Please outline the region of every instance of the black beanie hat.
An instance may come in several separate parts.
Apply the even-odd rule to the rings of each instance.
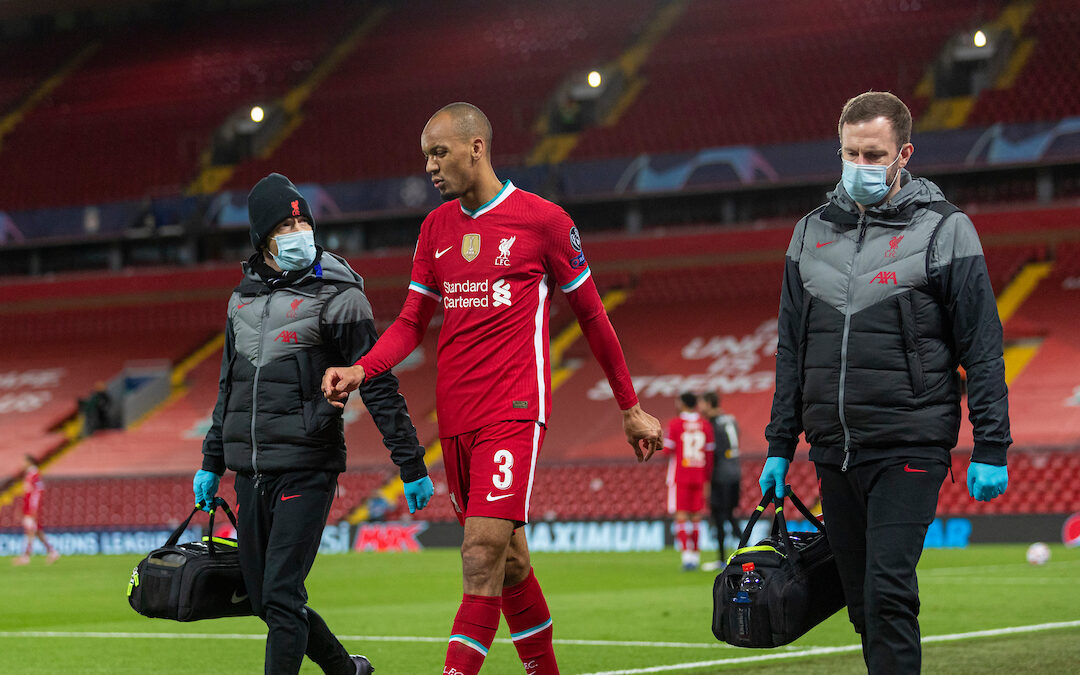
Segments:
[[[248,196],[248,206],[251,242],[256,250],[260,249],[269,235],[278,223],[290,217],[305,217],[314,229],[315,222],[307,202],[288,178],[278,173],[272,173],[255,184]]]

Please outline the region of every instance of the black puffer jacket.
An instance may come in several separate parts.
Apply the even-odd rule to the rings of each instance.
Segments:
[[[258,253],[244,265],[244,278],[230,297],[218,399],[214,409],[212,426],[204,441],[202,468],[220,474],[227,468],[247,475],[311,469],[342,472],[347,464],[342,411],[327,403],[321,392],[322,375],[328,366],[352,364],[371,348],[377,339],[371,309],[363,291],[363,281],[343,259],[321,250],[310,269],[279,275],[265,265]],[[410,481],[426,476],[423,454],[395,376],[389,374],[362,385],[360,395],[380,431],[403,480]]]
[[[957,364],[967,371],[970,416],[974,427],[974,461],[1004,466],[1010,439],[1002,344],[1002,330],[979,239],[969,218],[946,201],[938,187],[925,179],[914,179],[904,170],[901,191],[882,206],[861,212],[840,184],[829,196],[829,202],[802,219],[796,227],[787,254],[779,318],[775,392],[770,423],[766,429],[770,456],[792,458],[801,431],[811,446],[811,460],[834,464],[877,460],[902,447],[907,456],[947,457],[959,438],[961,387]]]

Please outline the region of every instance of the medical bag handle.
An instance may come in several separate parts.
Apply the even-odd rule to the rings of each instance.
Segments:
[[[751,515],[744,530],[737,550],[747,547],[753,529],[769,503],[773,503],[775,512],[774,526],[791,559],[795,561],[798,557],[798,552],[790,541],[783,512],[784,497],[775,497],[774,491],[771,490],[763,496],[759,504]],[[813,515],[798,498],[791,488],[787,485],[787,494],[798,511],[821,532],[825,531],[818,518]]]
[[[214,521],[215,513],[218,507],[223,509],[234,528],[238,527],[235,516],[225,500],[220,497],[214,497],[214,506],[209,513],[209,519],[208,530],[210,533],[208,540],[208,550],[210,555],[215,555],[215,548],[213,540]],[[202,508],[204,502],[199,502],[188,517],[174,530],[166,542],[165,547],[175,546],[184,532],[187,528],[191,520]]]

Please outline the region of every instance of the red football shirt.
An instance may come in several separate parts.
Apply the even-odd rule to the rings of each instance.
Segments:
[[[670,421],[664,441],[665,452],[671,455],[667,480],[669,484],[702,484],[710,480],[715,443],[712,429],[709,421],[696,412],[685,412]]]
[[[591,276],[574,223],[560,207],[536,195],[517,189],[508,180],[495,198],[472,213],[455,200],[433,210],[422,225],[413,262],[410,289],[442,304],[445,315],[438,342],[436,396],[441,437],[454,436],[499,421],[520,419],[547,422],[551,405],[548,311],[553,290],[574,291]]]
[[[34,470],[26,473],[23,484],[24,495],[23,502],[23,515],[36,516],[40,508],[41,500],[44,487],[40,475],[40,471]]]

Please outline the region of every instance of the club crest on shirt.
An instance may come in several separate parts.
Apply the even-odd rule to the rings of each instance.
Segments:
[[[467,262],[471,262],[480,254],[481,242],[480,235],[476,233],[468,233],[463,236],[461,251],[463,257]]]
[[[509,267],[510,263],[509,260],[510,250],[516,240],[516,236],[511,236],[511,237],[501,239],[499,246],[499,254],[495,260],[495,265],[500,266],[505,266]]]

